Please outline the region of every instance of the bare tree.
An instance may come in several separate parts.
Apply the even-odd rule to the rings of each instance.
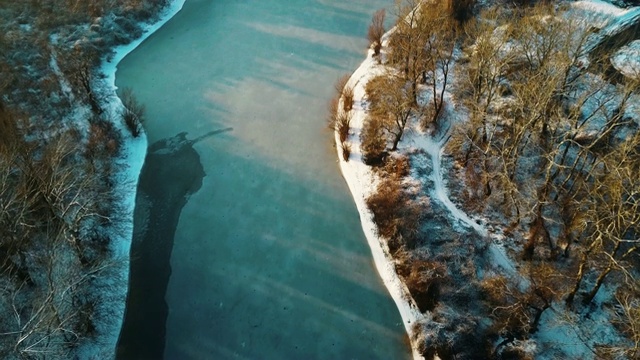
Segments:
[[[404,133],[405,128],[409,120],[414,113],[412,105],[413,101],[410,95],[407,91],[406,81],[400,77],[394,76],[391,74],[385,74],[372,79],[367,84],[366,89],[367,97],[371,103],[369,111],[371,115],[380,119],[382,126],[390,136],[390,140],[392,144],[391,151],[395,151]]]
[[[385,32],[384,22],[386,13],[384,9],[380,9],[374,13],[371,24],[369,26],[367,36],[370,46],[372,46],[374,50],[374,55],[379,55],[382,45],[382,37]]]

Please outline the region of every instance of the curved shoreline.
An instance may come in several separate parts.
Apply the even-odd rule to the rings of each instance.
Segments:
[[[352,146],[349,161],[345,161],[342,156],[342,147],[337,129],[334,133],[337,153],[340,165],[341,172],[348,186],[359,213],[362,227],[371,251],[376,268],[398,309],[410,341],[413,359],[424,359],[419,352],[415,340],[417,335],[412,326],[424,317],[418,308],[404,283],[399,277],[395,269],[393,259],[389,253],[386,241],[377,235],[377,227],[373,220],[373,215],[366,204],[366,199],[375,189],[376,182],[369,166],[364,164],[360,150],[360,134],[366,115],[363,106],[366,82],[381,71],[373,57],[373,50],[369,49],[366,58],[351,76],[346,85],[354,89],[354,105],[352,110],[353,114],[350,125],[350,133],[347,140]],[[338,112],[342,108],[340,103]]]
[[[112,53],[103,59],[98,71],[105,76],[96,86],[106,98],[106,109],[115,125],[124,137],[122,154],[115,162],[119,171],[114,175],[115,181],[115,192],[121,196],[121,205],[126,214],[126,222],[114,225],[120,229],[111,244],[111,249],[116,267],[116,279],[107,279],[107,283],[111,285],[109,294],[105,294],[104,315],[96,320],[101,326],[101,333],[97,339],[97,344],[87,344],[84,349],[80,349],[78,353],[106,355],[107,350],[113,359],[123,323],[126,306],[126,300],[129,288],[129,273],[130,251],[133,233],[133,218],[138,181],[146,155],[148,143],[144,131],[136,138],[132,137],[122,121],[120,121],[118,114],[123,105],[116,92],[115,77],[118,65],[123,58],[135,49],[145,40],[178,13],[183,7],[185,0],[171,0],[158,16],[158,20],[153,23],[143,24],[143,35],[127,44],[113,48]]]

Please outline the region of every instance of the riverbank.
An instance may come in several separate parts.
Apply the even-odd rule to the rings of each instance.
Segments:
[[[353,115],[351,119],[349,143],[351,147],[351,153],[348,162],[343,158],[339,132],[335,131],[336,148],[342,174],[349,187],[360,216],[363,231],[369,244],[376,268],[395,303],[401,315],[405,329],[410,340],[413,359],[424,359],[419,353],[416,338],[419,334],[415,330],[414,325],[423,317],[405,285],[396,272],[393,258],[389,252],[388,246],[385,240],[377,234],[377,227],[373,220],[373,215],[367,206],[366,199],[375,191],[376,180],[371,168],[364,163],[360,149],[360,135],[366,115],[365,107],[365,85],[372,78],[382,73],[383,67],[377,63],[372,49],[368,51],[367,57],[350,78],[346,85],[354,90],[354,98]],[[342,102],[338,108],[342,108]]]
[[[366,59],[350,78],[345,87],[353,90],[353,107],[343,116],[343,99],[339,102],[337,119],[350,119],[348,136],[336,129],[335,142],[342,172],[360,213],[362,224],[379,272],[398,307],[411,340],[414,357],[439,355],[443,358],[501,357],[510,354],[534,355],[541,358],[555,357],[592,358],[608,347],[625,341],[611,324],[613,316],[608,309],[616,303],[611,289],[604,288],[588,308],[579,308],[575,314],[561,302],[563,290],[554,288],[558,282],[544,283],[551,277],[535,271],[551,259],[540,256],[533,261],[523,261],[521,239],[526,238],[526,232],[514,236],[501,216],[491,212],[471,209],[469,197],[459,196],[471,188],[472,179],[464,171],[455,148],[462,124],[469,121],[469,110],[462,104],[459,84],[471,56],[467,47],[452,47],[446,69],[436,69],[428,79],[413,84],[418,91],[414,104],[419,110],[409,115],[397,148],[388,151],[390,139],[386,137],[382,163],[368,166],[363,162],[361,133],[368,134],[374,120],[376,106],[387,101],[378,94],[384,77],[391,78],[403,71],[386,63],[386,43],[379,58],[370,50]],[[497,313],[502,305],[513,309],[519,301],[522,305],[524,335],[516,335],[501,324]],[[434,97],[424,84],[433,81],[433,92],[441,91],[443,108],[433,123],[424,122],[425,110]],[[580,3],[589,17],[595,15],[608,16],[597,12],[605,5],[597,2]],[[402,222],[405,208],[417,210],[419,223]],[[550,295],[527,298],[523,289],[545,289]],[[377,235],[393,225],[408,231],[386,236]],[[530,308],[539,311],[531,323]],[[416,233],[411,240],[402,236],[412,231]],[[536,303],[540,298],[546,302],[540,308]],[[497,295],[496,305],[487,301]],[[429,294],[430,286],[435,283],[436,290]],[[606,13],[615,13],[609,6]],[[514,316],[510,309],[506,317]],[[600,339],[600,344],[589,339]],[[492,207],[484,201],[483,206]]]
[[[105,110],[122,136],[123,140],[122,154],[115,162],[118,170],[114,176],[115,191],[121,200],[120,207],[127,214],[123,223],[113,225],[116,236],[110,245],[114,269],[97,284],[96,291],[103,292],[104,301],[96,305],[94,317],[99,341],[83,343],[77,352],[81,358],[91,358],[97,356],[101,358],[113,358],[123,321],[128,290],[130,248],[133,234],[133,214],[135,203],[137,185],[146,154],[148,144],[144,131],[137,137],[133,137],[122,121],[119,115],[123,105],[116,93],[115,76],[119,62],[181,10],[185,0],[174,0],[158,15],[156,23],[142,24],[143,36],[125,45],[117,46],[102,62],[97,71],[105,76],[93,84],[94,89],[105,99]]]

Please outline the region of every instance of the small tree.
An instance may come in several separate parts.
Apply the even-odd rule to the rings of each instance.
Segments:
[[[124,88],[121,95],[123,106],[121,113],[122,118],[133,136],[138,137],[142,131],[144,119],[145,108],[143,104],[139,103],[133,94],[133,91],[129,88]]]
[[[369,41],[370,46],[373,46],[374,52],[375,55],[379,55],[382,45],[382,37],[385,32],[384,24],[385,14],[385,9],[380,9],[374,13],[371,23],[369,27],[367,36]]]
[[[391,150],[395,151],[404,133],[405,128],[409,120],[414,113],[412,97],[408,93],[404,79],[388,74],[386,74],[370,80],[366,86],[366,94],[371,103],[370,113],[375,117],[381,120],[381,125],[391,137],[392,146]]]

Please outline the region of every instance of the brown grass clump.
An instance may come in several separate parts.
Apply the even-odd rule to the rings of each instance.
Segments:
[[[121,114],[126,126],[134,137],[138,137],[141,133],[143,129],[143,125],[145,109],[145,106],[138,101],[135,97],[132,90],[129,88],[124,88],[120,97],[123,103],[123,107]]]
[[[393,178],[385,178],[379,184],[375,193],[370,196],[367,200],[367,205],[373,214],[374,220],[378,229],[379,235],[387,239],[390,252],[394,253],[401,248],[405,247],[409,249],[414,248],[417,241],[418,229],[421,216],[421,211],[419,207],[411,202],[408,195],[404,191],[401,186],[401,179]]]
[[[335,127],[339,134],[340,142],[344,143],[348,137],[350,127],[351,117],[350,113],[341,112],[337,115]]]
[[[353,109],[354,101],[354,90],[353,88],[349,86],[345,86],[342,92],[343,109],[346,113],[347,112],[351,111]]]
[[[345,141],[343,141],[341,145],[342,151],[343,160],[348,163],[350,155],[351,151],[351,144]]]
[[[329,111],[327,120],[328,124],[328,127],[333,130],[337,129],[336,128],[338,113],[339,105],[339,97],[340,96],[336,95],[330,101],[328,105],[328,111]]]

